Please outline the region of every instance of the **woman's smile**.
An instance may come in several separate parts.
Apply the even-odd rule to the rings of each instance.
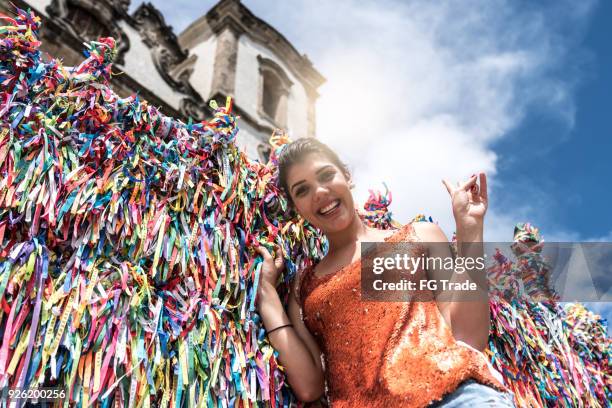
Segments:
[[[330,203],[326,205],[318,211],[319,215],[326,217],[332,216],[333,215],[337,213],[340,206],[341,202],[339,199],[335,199],[337,200],[334,200]]]

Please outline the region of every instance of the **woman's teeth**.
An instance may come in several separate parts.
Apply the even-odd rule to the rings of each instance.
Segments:
[[[320,214],[325,215],[330,212],[332,211],[339,206],[340,202],[339,200],[336,200],[319,210]]]

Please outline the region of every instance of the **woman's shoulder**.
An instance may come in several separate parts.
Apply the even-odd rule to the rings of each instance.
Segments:
[[[415,219],[399,228],[385,239],[385,242],[431,242],[448,241],[444,233],[438,225],[430,221],[419,219]]]
[[[412,221],[410,224],[414,234],[418,237],[420,241],[429,242],[433,242],[448,241],[448,239],[438,224],[428,221],[420,220]]]
[[[314,264],[309,264],[302,268],[297,271],[294,275],[291,285],[294,295],[300,305],[303,297],[303,289],[305,284],[307,284],[310,277],[314,270]]]
[[[412,221],[406,224],[405,224],[397,229],[391,234],[384,239],[385,242],[395,242],[414,241],[418,241],[420,236],[416,235],[416,230],[414,225],[414,221]]]
[[[295,288],[300,286],[300,285],[304,280],[305,276],[312,272],[313,268],[313,264],[309,264],[297,270],[293,277],[292,278],[292,286]]]

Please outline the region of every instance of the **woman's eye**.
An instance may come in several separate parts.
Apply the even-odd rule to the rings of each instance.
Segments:
[[[297,195],[295,196],[301,196],[306,193],[307,189],[306,187],[301,187],[303,188],[298,188],[298,189],[295,194]]]
[[[334,175],[334,172],[332,171],[328,171],[330,172],[326,172],[321,175],[321,179],[325,181],[329,181],[329,180],[333,179]]]

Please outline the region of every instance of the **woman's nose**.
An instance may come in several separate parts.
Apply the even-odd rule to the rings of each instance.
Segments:
[[[318,201],[323,199],[328,195],[329,191],[329,190],[326,186],[319,184],[315,187],[315,195],[314,193],[315,198],[315,202],[319,202]]]

